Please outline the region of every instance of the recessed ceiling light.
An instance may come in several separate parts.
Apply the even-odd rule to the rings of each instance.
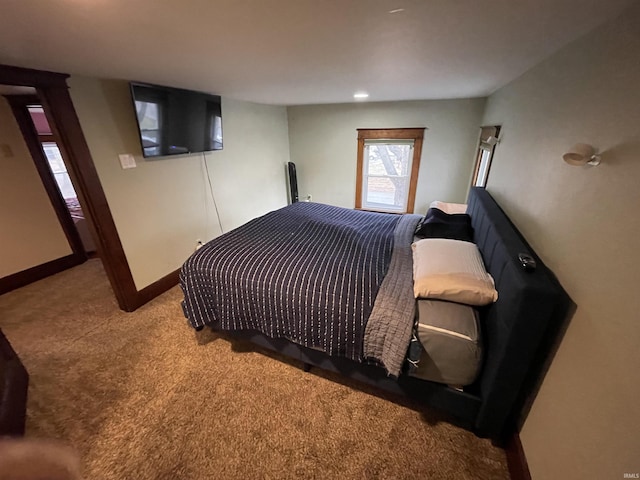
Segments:
[[[398,9],[393,9],[388,11],[389,14],[393,14],[402,12],[406,9],[402,8],[396,8]]]
[[[353,95],[354,99],[365,99],[369,97],[369,94],[365,92],[358,92]]]

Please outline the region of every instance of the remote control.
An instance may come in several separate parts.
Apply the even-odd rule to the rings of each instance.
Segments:
[[[536,268],[536,262],[534,258],[530,255],[526,253],[519,253],[518,258],[522,267],[523,267],[525,271],[534,271]]]

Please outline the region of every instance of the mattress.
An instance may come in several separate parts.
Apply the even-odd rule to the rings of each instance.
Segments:
[[[410,375],[426,380],[442,383],[458,387],[468,385],[474,382],[480,370],[482,358],[482,344],[477,310],[469,306],[450,302],[435,300],[417,300],[417,310],[416,335],[422,346],[422,353],[416,367]]]

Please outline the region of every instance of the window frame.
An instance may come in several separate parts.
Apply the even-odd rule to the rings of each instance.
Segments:
[[[415,200],[420,163],[425,127],[417,128],[400,128],[378,129],[357,129],[358,135],[357,161],[356,184],[355,208],[359,210],[376,211],[382,211],[363,207],[363,182],[364,160],[365,141],[372,140],[413,140],[413,155],[409,183],[409,189],[407,199],[407,206],[405,212],[393,212],[396,213],[413,213],[415,205]]]
[[[474,169],[471,182],[471,187],[480,187],[485,188],[489,177],[491,167],[497,144],[496,143],[487,148],[485,141],[489,136],[499,138],[501,127],[500,125],[493,126],[482,126],[480,136]],[[482,178],[480,178],[481,169],[483,162],[484,153],[487,153],[486,166],[484,174]]]

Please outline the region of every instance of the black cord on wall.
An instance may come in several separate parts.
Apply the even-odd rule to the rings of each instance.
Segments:
[[[203,162],[209,187],[210,194],[214,205],[221,233],[225,233],[222,226],[218,208],[213,189],[209,172],[208,165],[206,159],[205,153],[203,151],[202,156]]]

